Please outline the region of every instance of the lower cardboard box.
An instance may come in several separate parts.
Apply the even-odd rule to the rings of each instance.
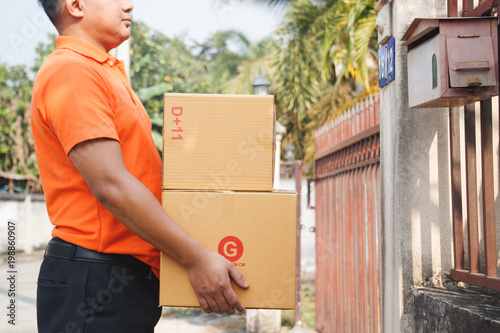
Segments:
[[[167,190],[162,192],[162,205],[173,219],[208,249],[221,254],[238,268],[250,285],[249,289],[242,289],[233,284],[233,288],[245,308],[272,309],[293,309],[295,305],[296,259],[296,235],[297,193],[292,191],[258,192],[232,192]],[[198,307],[199,303],[188,279],[187,271],[179,264],[168,256],[162,253],[160,268],[160,305],[167,306]]]

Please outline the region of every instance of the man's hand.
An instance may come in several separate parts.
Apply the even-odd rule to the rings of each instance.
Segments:
[[[230,279],[234,280],[237,285],[242,288],[248,288],[248,284],[240,272],[226,259],[216,253],[205,250],[200,256],[199,260],[195,261],[194,265],[187,267],[190,281],[199,301],[201,307],[205,312],[210,313],[214,312],[220,314],[225,313],[229,315],[235,314],[235,310],[244,313],[245,309],[239,300],[231,286]]]

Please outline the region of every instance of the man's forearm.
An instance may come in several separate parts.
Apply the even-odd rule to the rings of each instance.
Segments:
[[[132,175],[128,171],[124,166],[119,143],[113,140],[101,140],[86,141],[76,146],[70,153],[70,157],[81,174],[92,192],[101,203],[122,223],[130,230],[143,239],[182,264],[183,266],[188,267],[204,249],[202,245],[181,228],[164,210],[156,198],[145,185]]]
[[[119,220],[129,229],[140,237],[177,261],[187,268],[192,265],[201,251],[205,250],[203,246],[176,223],[165,211],[161,206],[154,195],[139,181],[134,177],[127,173],[127,175],[116,176],[115,180],[110,180],[98,193],[94,193],[100,202]]]

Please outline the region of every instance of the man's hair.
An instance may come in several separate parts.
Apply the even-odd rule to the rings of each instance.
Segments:
[[[39,5],[43,8],[45,12],[51,21],[55,26],[58,22],[60,17],[60,13],[62,6],[63,0],[38,0]]]

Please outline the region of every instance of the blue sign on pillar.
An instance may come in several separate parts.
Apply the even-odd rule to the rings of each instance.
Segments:
[[[380,45],[378,54],[379,76],[379,87],[383,87],[390,82],[395,79],[395,40],[393,35],[386,44]]]

